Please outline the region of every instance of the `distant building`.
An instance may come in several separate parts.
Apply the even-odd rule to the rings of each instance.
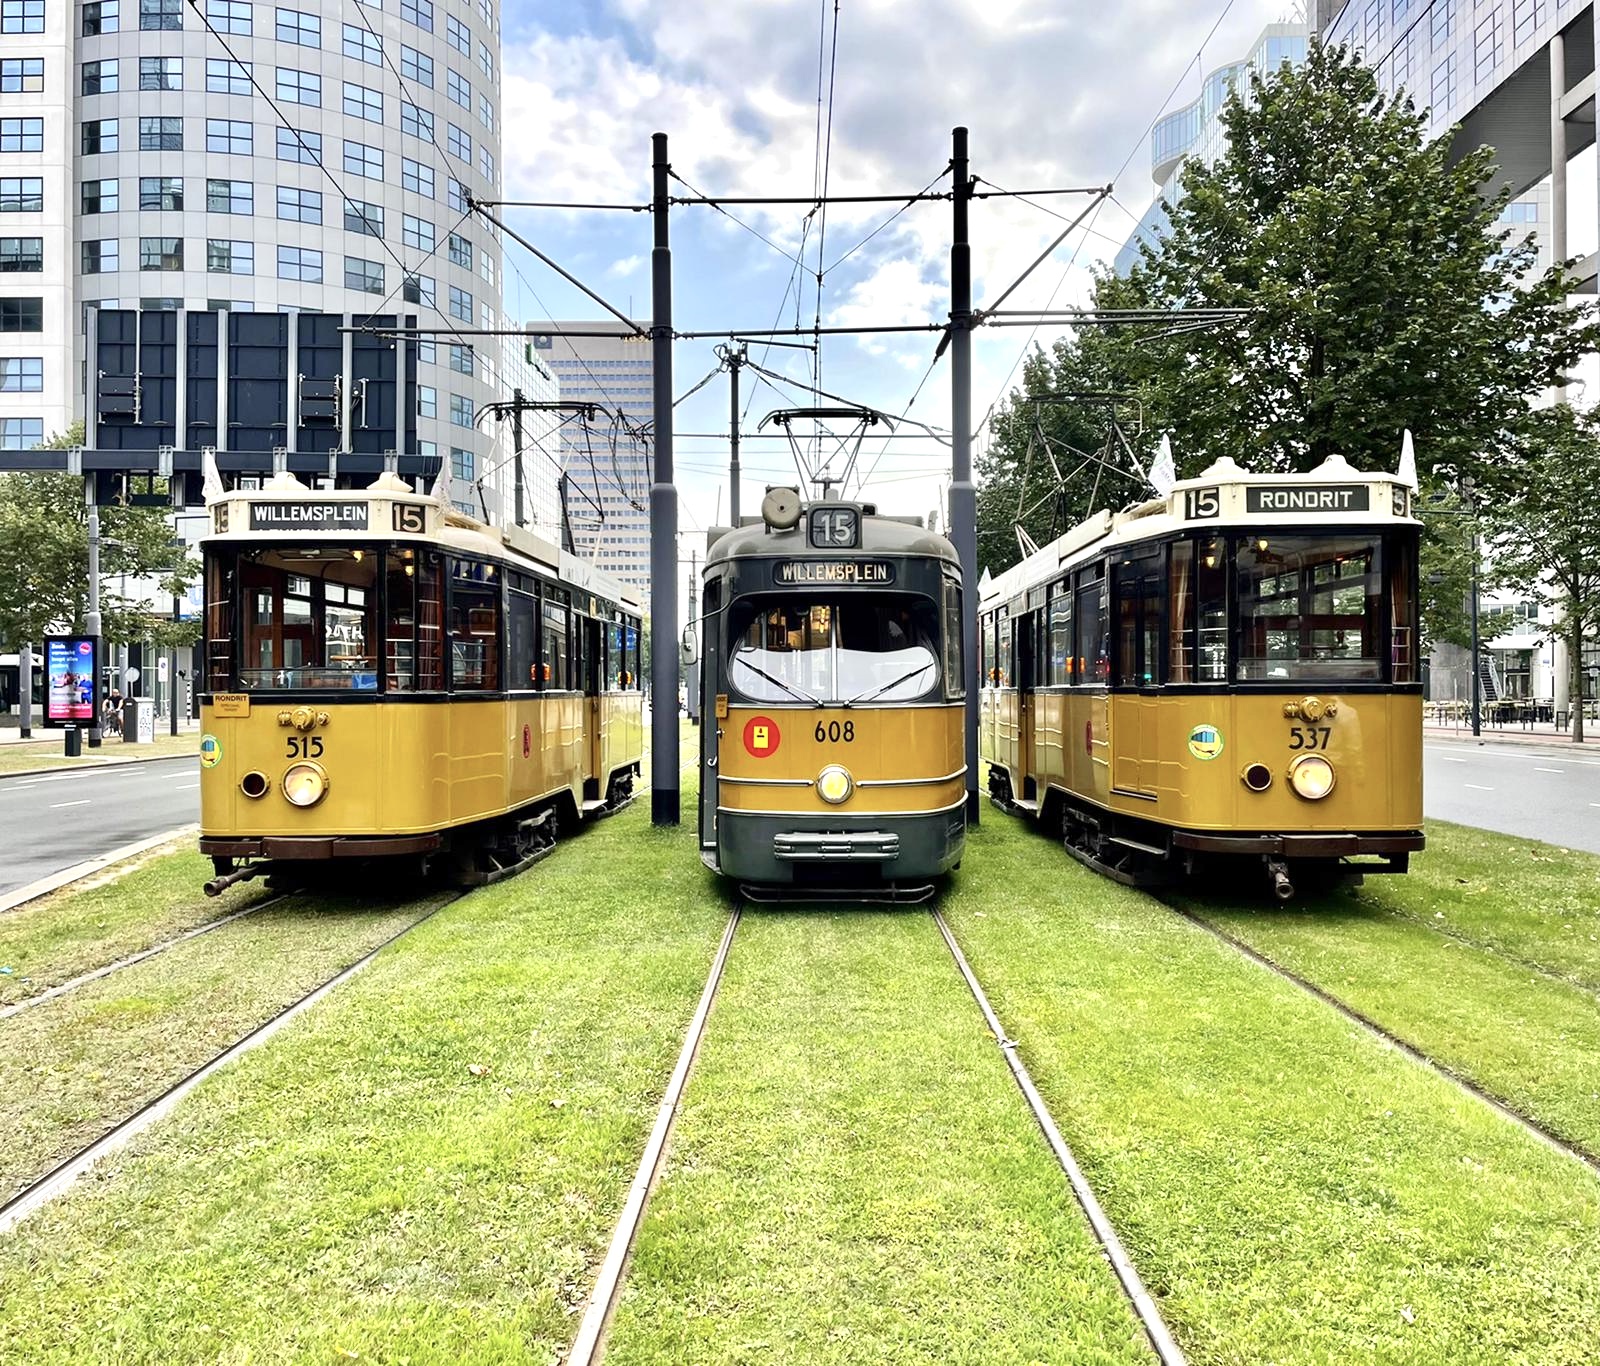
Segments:
[[[568,481],[567,504],[576,552],[637,591],[644,602],[649,604],[650,550],[648,501],[652,477],[649,444],[603,417],[587,427],[573,419],[561,428],[561,462]],[[653,364],[649,337],[617,337],[618,322],[528,324],[530,355],[543,359],[558,380],[563,399],[590,401],[613,412],[620,411],[635,430],[653,422]]]

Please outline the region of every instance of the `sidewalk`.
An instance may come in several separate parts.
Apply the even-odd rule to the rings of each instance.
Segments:
[[[0,746],[52,744],[59,749],[64,745],[61,728],[48,728],[38,721],[34,722],[32,735],[26,739],[21,736],[19,728],[10,726],[0,727]],[[126,743],[121,737],[104,732],[102,748],[119,749]],[[179,720],[179,734],[200,732],[200,724],[198,720],[191,721]],[[161,717],[156,720],[155,734],[157,738],[170,735],[170,724],[167,718]],[[130,753],[137,752],[139,745],[128,745]],[[81,727],[85,732],[85,741],[88,727]],[[89,748],[85,742],[86,753]]]
[[[1468,725],[1458,727],[1425,724],[1423,728],[1424,739],[1516,748],[1551,748],[1570,751],[1577,748],[1569,732],[1558,730],[1547,724],[1525,729],[1520,726],[1498,727],[1483,726],[1479,737],[1474,737]],[[1600,750],[1600,725],[1591,720],[1586,723],[1583,751]]]

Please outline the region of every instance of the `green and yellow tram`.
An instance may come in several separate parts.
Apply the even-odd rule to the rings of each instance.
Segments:
[[[285,473],[258,490],[229,493],[209,503],[210,532],[203,542],[206,592],[200,850],[214,859],[213,892],[265,870],[306,874],[335,860],[443,861],[456,881],[479,882],[518,868],[549,847],[559,827],[615,809],[629,798],[642,758],[639,602],[590,566],[523,531],[492,529],[386,475],[363,491],[313,491]]]
[[[960,575],[951,543],[911,521],[878,515],[870,504],[827,501],[803,505],[796,490],[769,491],[759,522],[711,532],[703,583],[704,660],[699,833],[703,860],[756,899],[827,896],[843,899],[916,899],[962,859],[966,828]]]
[[[1417,651],[1419,522],[1412,516],[1410,488],[1396,477],[1358,472],[1337,456],[1305,475],[1253,475],[1225,459],[1161,498],[1116,514],[1100,513],[982,587],[979,628],[982,684],[980,749],[996,801],[1060,834],[1078,859],[1127,881],[1226,860],[1253,862],[1280,898],[1293,895],[1295,884],[1357,872],[1401,872],[1422,846],[1422,695]]]

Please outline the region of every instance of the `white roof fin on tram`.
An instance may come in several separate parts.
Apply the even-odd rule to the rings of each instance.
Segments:
[[[203,447],[202,458],[203,484],[202,489],[204,501],[208,503],[226,496],[227,490],[219,470],[216,457],[216,448],[212,446]]]
[[[1222,456],[1202,473],[1200,479],[1232,480],[1247,477],[1248,473],[1229,456]]]
[[[299,492],[310,492],[309,488],[292,473],[286,470],[281,470],[265,482],[262,487],[264,492],[294,493]]]
[[[451,475],[449,460],[441,460],[439,469],[430,489],[430,496],[436,501],[447,508],[451,505],[449,496]]]
[[[382,493],[389,493],[410,494],[412,491],[409,485],[392,471],[385,470],[368,487],[368,491]]]
[[[1415,493],[1420,490],[1415,457],[1413,436],[1409,428],[1403,431],[1401,455],[1396,477]]]
[[[1357,478],[1361,477],[1360,472],[1350,465],[1343,455],[1333,452],[1322,463],[1311,472],[1316,475],[1335,477],[1348,477]]]
[[[1152,464],[1148,477],[1148,481],[1157,494],[1163,499],[1168,498],[1172,492],[1176,482],[1176,471],[1171,442],[1169,434],[1163,433],[1156,457]]]

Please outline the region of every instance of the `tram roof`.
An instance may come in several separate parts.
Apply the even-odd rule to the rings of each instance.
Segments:
[[[1225,456],[1194,478],[1178,481],[1167,496],[1131,505],[1116,513],[1101,510],[998,576],[986,576],[980,583],[980,602],[1006,601],[1097,555],[1187,531],[1231,530],[1288,525],[1313,532],[1318,527],[1421,525],[1412,514],[1413,484],[1398,474],[1358,471],[1337,453],[1308,473],[1260,474],[1247,471]]]
[[[808,545],[806,515],[815,504],[806,504],[796,525],[786,530],[773,529],[758,518],[744,519],[738,528],[714,527],[708,530],[706,569],[730,560],[772,557],[794,558],[843,559],[886,554],[933,558],[957,565],[959,561],[953,546],[946,538],[923,527],[918,521],[879,515],[869,509],[871,505],[831,504],[827,506],[861,506],[861,546],[846,550],[819,550]]]

